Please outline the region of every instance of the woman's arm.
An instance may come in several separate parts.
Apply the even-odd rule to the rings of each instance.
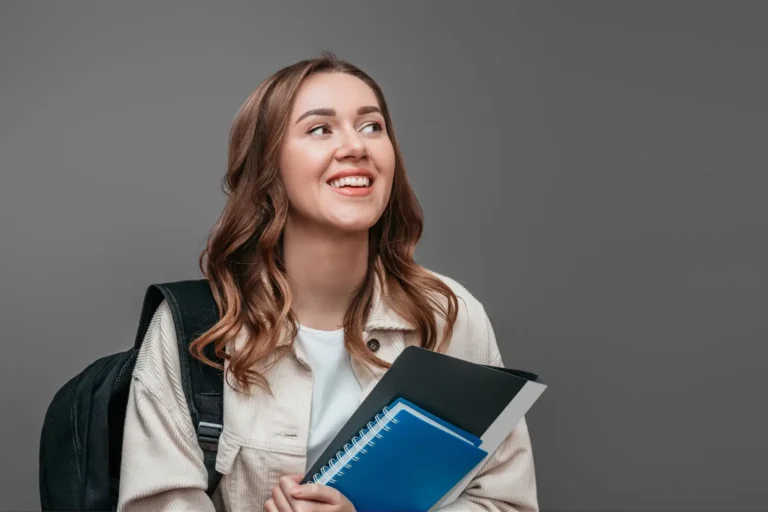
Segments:
[[[438,510],[447,512],[491,511],[506,512],[539,512],[534,462],[531,442],[525,417],[523,417],[456,500]],[[497,344],[494,332],[486,312],[481,307],[478,338],[487,344],[489,365],[502,367],[503,363]]]
[[[442,512],[496,511],[501,512],[539,512],[534,466],[529,435],[525,418],[521,420],[477,474],[457,500],[439,509]]]
[[[213,503],[206,493],[207,483],[207,472],[203,462],[203,455],[192,426],[180,382],[180,367],[172,314],[167,304],[163,301],[153,318],[139,353],[132,378],[126,412],[122,452],[120,483],[117,512],[189,511],[216,512]]]

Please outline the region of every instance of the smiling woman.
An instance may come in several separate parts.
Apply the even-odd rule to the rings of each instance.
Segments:
[[[118,505],[118,512],[174,510],[295,512],[300,511],[352,512],[355,506],[331,486],[299,485],[301,478],[406,346],[414,345],[480,364],[503,366],[491,323],[482,304],[458,282],[418,265],[412,257],[423,230],[422,210],[409,184],[384,95],[375,81],[359,68],[326,52],[319,58],[298,62],[279,71],[259,85],[241,107],[231,129],[225,190],[229,198],[199,260],[221,315],[218,322],[180,350],[170,307],[164,301],[155,313],[133,369],[124,427]],[[524,417],[455,501],[443,510],[538,511],[533,455]],[[215,462],[216,478],[210,481],[184,394],[178,350],[224,372],[223,421]]]

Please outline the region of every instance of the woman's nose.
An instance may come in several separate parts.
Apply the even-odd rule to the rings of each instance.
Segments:
[[[342,135],[337,152],[338,157],[354,156],[360,158],[365,155],[367,150],[364,142],[356,132]]]

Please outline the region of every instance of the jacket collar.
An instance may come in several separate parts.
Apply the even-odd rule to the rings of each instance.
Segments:
[[[386,283],[381,283],[377,274],[374,279],[374,288],[371,308],[367,319],[364,325],[364,333],[370,333],[374,331],[417,331],[416,327],[390,307]],[[237,350],[247,341],[247,328],[243,327],[240,332],[236,337],[234,345]],[[281,337],[277,345],[279,347],[290,344],[289,333],[289,329],[283,329]]]
[[[364,328],[367,333],[376,330],[392,330],[415,331],[416,327],[405,319],[389,306],[389,297],[385,283],[381,283],[377,275],[374,280],[374,288],[372,306]]]
[[[370,333],[377,330],[394,331],[416,331],[416,327],[405,319],[390,307],[386,283],[381,283],[377,274],[374,279],[374,288],[371,308],[367,319],[364,325],[364,333]],[[289,344],[289,340],[287,334],[287,329],[284,329],[282,337],[278,343],[277,347]]]

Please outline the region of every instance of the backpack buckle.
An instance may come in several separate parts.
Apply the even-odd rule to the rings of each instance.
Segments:
[[[199,422],[198,424],[197,435],[199,443],[203,446],[213,444],[214,446],[210,450],[215,450],[219,440],[219,438],[223,430],[223,426],[219,424],[204,422]]]

